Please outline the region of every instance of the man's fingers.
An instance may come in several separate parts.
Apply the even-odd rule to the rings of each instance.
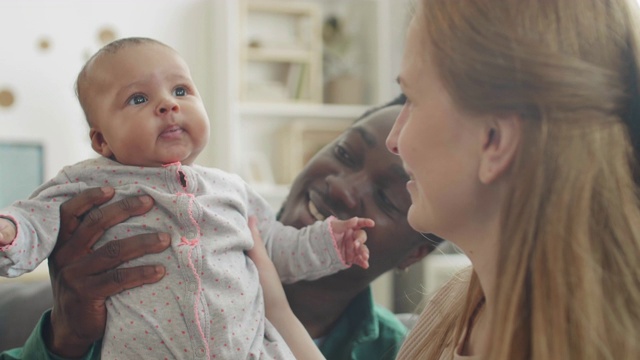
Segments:
[[[95,243],[104,233],[110,227],[120,223],[133,216],[144,214],[152,208],[153,204],[153,199],[148,196],[141,196],[139,197],[129,197],[100,208],[95,208],[85,215],[82,221],[75,231],[72,235],[67,234],[64,238],[59,237],[58,241],[56,245],[56,249],[60,249],[64,247],[64,255],[74,259],[88,252]]]
[[[61,235],[58,240],[66,241],[78,226],[79,225],[84,214],[94,207],[103,204],[113,197],[115,193],[114,189],[110,187],[103,187],[101,188],[91,188],[83,191],[69,200],[63,203],[60,208],[60,215],[61,219],[60,232]]]
[[[149,254],[162,252],[170,246],[171,238],[168,234],[161,233],[159,234],[143,234],[120,240],[111,241],[89,254],[78,260],[76,267],[88,275],[99,274],[115,268],[126,262],[143,256]]]
[[[96,275],[90,277],[87,282],[88,291],[93,291],[93,294],[105,298],[119,293],[125,290],[137,287],[146,284],[154,283],[162,279],[165,274],[165,268],[161,265],[146,265],[129,268],[120,268],[112,270]]]

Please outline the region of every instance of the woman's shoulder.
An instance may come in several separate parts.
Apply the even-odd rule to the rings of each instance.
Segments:
[[[458,312],[461,299],[466,298],[465,295],[468,289],[472,271],[471,265],[453,274],[449,280],[445,283],[427,300],[423,310],[417,322],[418,327],[423,327],[432,328],[443,322],[444,319],[450,316],[452,312]]]
[[[467,291],[473,270],[471,266],[468,266],[453,274],[449,280],[437,290],[433,294],[428,301],[427,306],[444,306],[449,304],[449,300],[460,297],[463,293]]]

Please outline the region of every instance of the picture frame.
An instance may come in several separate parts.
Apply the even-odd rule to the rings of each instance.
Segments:
[[[242,176],[247,182],[253,185],[274,185],[275,181],[268,157],[266,154],[258,152],[251,152],[247,157],[243,165]]]
[[[313,156],[320,150],[333,141],[338,137],[350,126],[350,122],[332,122],[325,119],[317,119],[313,120],[302,120],[294,121],[289,124],[285,125],[279,133],[277,141],[280,145],[280,161],[276,172],[278,175],[278,182],[286,184],[291,183]]]
[[[44,147],[42,143],[36,142],[4,141],[0,141],[0,178],[0,207],[8,206],[16,200],[28,198],[36,188],[42,184],[44,180]]]

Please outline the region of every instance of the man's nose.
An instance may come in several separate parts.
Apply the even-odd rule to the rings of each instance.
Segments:
[[[355,211],[359,211],[362,203],[363,193],[368,190],[370,190],[371,185],[366,182],[367,176],[360,172],[356,172],[349,174],[331,175],[326,179],[328,188],[328,193],[329,199],[334,205],[342,207],[344,210]]]

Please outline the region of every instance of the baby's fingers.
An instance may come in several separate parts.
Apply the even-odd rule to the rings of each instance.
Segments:
[[[367,269],[369,266],[368,260],[369,258],[369,251],[367,246],[363,244],[358,248],[358,254],[355,260],[354,259],[354,264],[355,264],[363,268],[363,269]]]
[[[355,257],[353,261],[354,264],[358,265],[363,268],[368,268],[369,251],[367,246],[364,244],[367,239],[367,233],[363,230],[359,230],[354,232],[354,243],[353,241],[355,252]]]
[[[376,224],[372,219],[364,218],[354,217],[347,220],[337,220],[332,221],[331,226],[334,232],[343,233],[350,229],[359,229],[367,227],[372,227]]]
[[[370,228],[375,226],[375,222],[371,219],[367,218],[362,218],[357,217],[353,218],[356,219],[356,223],[355,227],[360,229],[363,228]]]
[[[11,221],[4,219],[0,219],[0,245],[5,245],[11,243],[14,239],[16,234],[15,225]]]

